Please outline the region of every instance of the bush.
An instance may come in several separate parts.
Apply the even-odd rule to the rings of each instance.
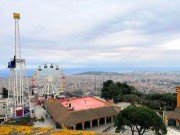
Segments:
[[[55,125],[57,129],[62,129],[62,127],[60,123],[58,122],[56,122]]]
[[[125,102],[130,102],[128,103],[134,104],[138,102],[139,102],[140,98],[136,95],[127,94],[129,95],[124,95],[123,98],[124,103]]]

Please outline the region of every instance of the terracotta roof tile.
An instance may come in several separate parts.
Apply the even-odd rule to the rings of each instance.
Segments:
[[[117,115],[119,111],[119,108],[116,108],[116,107],[109,104],[109,105],[97,108],[88,109],[76,111],[71,111],[69,110],[63,105],[59,102],[55,100],[55,101],[48,102],[48,100],[45,104],[45,106],[50,115],[52,116],[54,121],[57,122],[62,123],[60,124],[65,124],[66,126],[70,126],[87,121],[91,121],[92,120],[101,118],[106,117]]]
[[[113,116],[117,115],[118,111],[116,110],[114,106],[104,106],[106,107],[102,107],[91,109],[77,111],[73,111],[68,117],[65,121],[65,125],[74,125],[80,123],[82,123],[86,121],[90,121],[95,119],[99,119],[105,117]]]
[[[165,116],[166,116],[171,119],[179,119],[180,121],[180,108],[177,108],[173,111],[165,111]]]
[[[47,101],[45,104],[45,106],[48,112],[53,118],[54,121],[57,121],[61,123],[61,124],[65,121],[66,117],[69,117],[67,116],[71,113],[70,112],[65,106],[61,104],[57,101],[53,101],[49,102]]]

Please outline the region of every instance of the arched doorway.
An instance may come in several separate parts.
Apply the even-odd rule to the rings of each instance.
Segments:
[[[169,119],[168,122],[168,126],[176,126],[176,120],[174,119]]]
[[[98,124],[98,120],[96,119],[92,121],[92,127],[99,125]]]
[[[100,125],[104,125],[105,123],[105,118],[100,118]]]
[[[67,129],[69,130],[73,130],[73,126],[68,126]]]
[[[111,117],[107,117],[106,120],[107,123],[111,123]]]
[[[84,123],[84,127],[85,129],[90,128],[90,121],[87,121]]]
[[[78,123],[76,126],[76,130],[82,130],[82,123]]]

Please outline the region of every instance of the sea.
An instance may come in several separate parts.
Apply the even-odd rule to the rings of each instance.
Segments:
[[[65,74],[70,75],[75,74],[87,72],[109,72],[107,73],[111,72],[124,73],[130,73],[147,72],[180,72],[180,67],[172,67],[174,68],[170,67],[87,67],[83,68],[63,68],[64,75]],[[7,77],[9,74],[9,69],[0,69],[0,78],[3,77]],[[26,75],[28,76],[32,76],[32,75],[36,69],[26,69]]]

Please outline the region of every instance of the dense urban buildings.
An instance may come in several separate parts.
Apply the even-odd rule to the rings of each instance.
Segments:
[[[175,93],[175,91],[174,87],[180,85],[180,72],[154,72],[144,72],[140,73],[112,73],[100,74],[94,73],[96,74],[91,73],[89,74],[73,75],[69,75],[66,77],[67,83],[66,82],[67,91],[79,90],[83,92],[84,93],[95,94],[95,95],[99,93],[102,87],[103,83],[104,82],[108,80],[112,80],[115,82],[124,82],[135,87],[138,91],[140,91],[144,93]]]
[[[78,91],[84,94],[90,95],[89,94],[95,95],[99,95],[102,87],[103,83],[104,82],[108,80],[112,80],[115,82],[125,82],[130,85],[134,86],[137,90],[142,92],[145,93],[175,93],[175,89],[174,88],[179,85],[180,85],[180,72],[143,72],[141,73],[119,73],[113,74],[115,73],[97,74],[92,73],[88,74],[66,75],[66,79],[65,86],[66,87],[65,91],[68,92],[73,92]],[[1,78],[0,83],[0,88],[7,87],[7,82],[9,81],[5,78]],[[29,78],[29,79],[30,88],[32,84],[31,79],[31,78]]]

